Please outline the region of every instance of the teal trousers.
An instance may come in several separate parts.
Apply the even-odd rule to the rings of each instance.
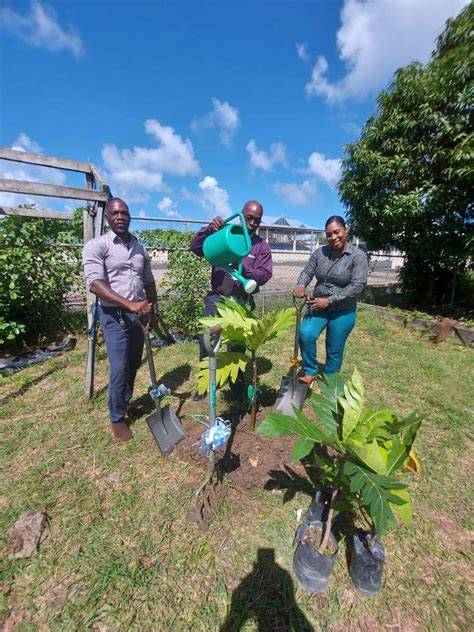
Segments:
[[[302,363],[305,375],[314,375],[318,374],[317,351],[316,342],[322,332],[326,327],[326,364],[324,373],[329,374],[339,372],[342,364],[344,348],[348,337],[355,325],[356,319],[356,310],[355,306],[343,311],[330,311],[326,309],[308,313],[301,323],[299,340],[302,357]]]

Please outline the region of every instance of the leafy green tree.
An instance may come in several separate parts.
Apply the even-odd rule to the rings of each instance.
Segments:
[[[364,386],[359,372],[355,368],[351,380],[344,382],[339,373],[324,377],[319,383],[321,393],[313,393],[308,403],[316,417],[315,422],[304,413],[295,408],[296,418],[274,412],[268,414],[256,430],[259,434],[275,437],[294,434],[298,437],[291,457],[296,460],[306,457],[318,446],[326,449],[328,454],[315,454],[316,462],[323,472],[322,482],[330,485],[332,489],[330,508],[320,552],[323,553],[327,545],[335,512],[349,504],[358,508],[377,535],[383,535],[388,529],[396,526],[394,510],[405,524],[409,524],[412,514],[410,496],[406,485],[394,476],[410,459],[415,460],[411,450],[422,420],[414,413],[402,420],[390,409],[364,409]]]
[[[77,209],[74,222],[58,220],[8,216],[0,222],[0,344],[18,342],[55,333],[68,323],[68,315],[64,302],[67,293],[75,286],[81,287],[80,248],[63,248],[53,245],[63,243],[74,244],[78,243],[78,235],[82,230],[82,209]]]
[[[414,63],[397,71],[389,91],[379,94],[376,114],[367,120],[359,140],[347,146],[342,165],[342,177],[338,186],[353,232],[366,240],[370,248],[396,247],[407,255],[401,276],[402,287],[416,299],[427,303],[446,302],[450,298],[455,277],[465,274],[468,257],[468,235],[472,232],[474,189],[474,136],[473,132],[474,72],[474,3],[470,3],[456,18],[448,21],[429,62],[425,65]]]
[[[217,360],[216,384],[219,388],[230,382],[236,382],[240,370],[244,373],[249,366],[251,373],[251,383],[248,388],[249,396],[249,405],[251,409],[250,426],[253,431],[256,422],[258,386],[257,354],[263,346],[271,340],[285,335],[289,329],[295,325],[295,308],[268,311],[261,319],[257,319],[255,314],[249,305],[229,297],[222,297],[217,304],[218,316],[204,317],[200,321],[206,329],[217,325],[222,328],[223,342],[232,345],[240,345],[244,351],[230,351],[219,353]],[[200,371],[198,377],[198,391],[202,394],[206,392],[208,387],[208,362],[206,358],[200,364]]]

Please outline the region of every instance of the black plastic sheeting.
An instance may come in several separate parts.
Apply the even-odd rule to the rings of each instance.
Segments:
[[[151,334],[150,337],[152,346],[159,349],[173,344],[180,343],[192,342],[195,338],[193,336],[187,335],[181,332],[172,332],[164,338],[158,337]]]
[[[68,338],[59,345],[56,346],[50,345],[46,347],[42,347],[32,352],[28,352],[17,356],[13,356],[4,358],[0,358],[0,374],[7,375],[14,373],[34,364],[41,363],[51,358],[57,357],[65,352],[75,349],[77,338]]]

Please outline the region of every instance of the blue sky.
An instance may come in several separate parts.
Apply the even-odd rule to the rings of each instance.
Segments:
[[[344,213],[335,189],[344,144],[357,140],[364,121],[375,109],[375,96],[390,83],[395,69],[413,60],[426,61],[447,18],[456,15],[467,0],[417,0],[211,1],[185,1],[65,0],[48,2],[3,0],[0,10],[0,40],[2,63],[0,145],[97,164],[116,194],[128,201],[133,214],[204,219],[238,210],[248,198],[260,200],[268,216],[284,215],[320,227],[329,214]],[[0,176],[82,185],[76,176],[0,161]],[[57,202],[39,198],[39,205],[56,209],[75,207],[76,202]],[[27,200],[10,194],[2,194],[0,204],[15,205]]]

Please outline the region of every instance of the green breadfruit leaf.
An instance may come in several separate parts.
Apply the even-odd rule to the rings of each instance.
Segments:
[[[395,496],[398,497],[404,501],[404,504],[395,504],[390,502],[390,506],[393,511],[397,514],[401,521],[405,526],[409,526],[412,520],[413,512],[412,504],[410,495],[408,489],[396,490],[391,489],[390,493]]]
[[[344,395],[339,397],[339,401],[344,411],[342,421],[342,440],[345,441],[350,435],[354,429],[356,429],[361,420],[362,410],[364,402],[364,392],[362,379],[357,369],[355,369],[351,380],[346,383],[344,387]]]
[[[317,443],[324,443],[327,438],[303,413],[294,407],[296,418],[275,412],[269,412],[255,431],[266,436],[277,436],[295,434]]]
[[[330,401],[318,393],[313,392],[307,403],[320,421],[326,432],[333,434],[336,434],[338,429],[338,415]]]
[[[364,413],[362,417],[361,422],[358,428],[365,437],[368,442],[374,438],[380,441],[384,441],[389,439],[391,435],[389,428],[390,424],[393,423],[396,418],[395,413],[389,409],[374,410],[369,408]]]
[[[321,393],[324,397],[331,405],[334,411],[338,412],[338,398],[344,394],[344,381],[338,372],[330,375],[324,374],[318,384]]]
[[[406,431],[402,439],[397,436],[392,437],[387,463],[387,473],[390,474],[401,468],[408,458],[419,428],[421,424],[421,420],[418,420],[408,426]]]
[[[236,312],[241,315],[243,319],[250,318],[255,319],[255,310],[253,310],[247,302],[243,301],[231,296],[227,297],[222,295],[216,305],[218,310],[225,308],[232,310]]]
[[[391,474],[401,467],[402,467],[408,457],[409,451],[407,451],[402,441],[398,436],[394,436],[389,444],[390,444],[387,461],[387,474]]]
[[[408,426],[406,431],[403,437],[403,443],[406,449],[409,453],[416,438],[417,433],[421,425],[422,420],[418,418],[418,421]]]
[[[421,421],[420,417],[415,411],[408,416],[404,418],[395,420],[390,424],[389,429],[391,434],[397,434],[403,430],[415,424],[419,424]]]
[[[302,459],[306,456],[314,449],[315,443],[305,437],[299,437],[295,443],[292,452],[292,461],[297,461]]]
[[[366,507],[378,535],[382,535],[386,532],[388,528],[396,524],[396,521],[391,508],[390,503],[398,505],[403,505],[406,501],[393,493],[394,491],[405,489],[406,486],[397,482],[393,478],[376,474],[367,470],[361,466],[351,462],[346,462],[344,466],[344,474],[350,479],[350,492],[355,493],[360,492],[362,504]]]
[[[246,368],[249,358],[240,352],[224,352],[218,354],[217,358],[216,379],[216,387],[221,388],[228,382],[235,383],[240,371],[244,372]],[[207,393],[209,381],[209,374],[208,359],[204,359],[199,363],[198,384],[198,390],[199,394]]]
[[[250,331],[246,333],[247,348],[255,352],[264,344],[277,337],[285,335],[288,330],[295,325],[295,313],[294,309],[289,308],[276,311],[271,311],[265,314],[260,320],[252,322]]]
[[[387,472],[387,451],[377,443],[376,439],[373,439],[372,443],[366,443],[362,445],[355,445],[348,441],[347,443],[347,447],[350,453],[354,455],[368,468],[378,474],[385,475]]]
[[[239,313],[234,310],[226,308],[221,308],[219,311],[219,315],[208,317],[204,317],[199,320],[202,326],[202,331],[212,326],[218,325],[222,327],[223,333],[226,337],[226,332],[228,328],[233,328],[238,330],[242,329],[244,331],[250,331],[252,324],[258,322],[251,318],[243,318]]]

